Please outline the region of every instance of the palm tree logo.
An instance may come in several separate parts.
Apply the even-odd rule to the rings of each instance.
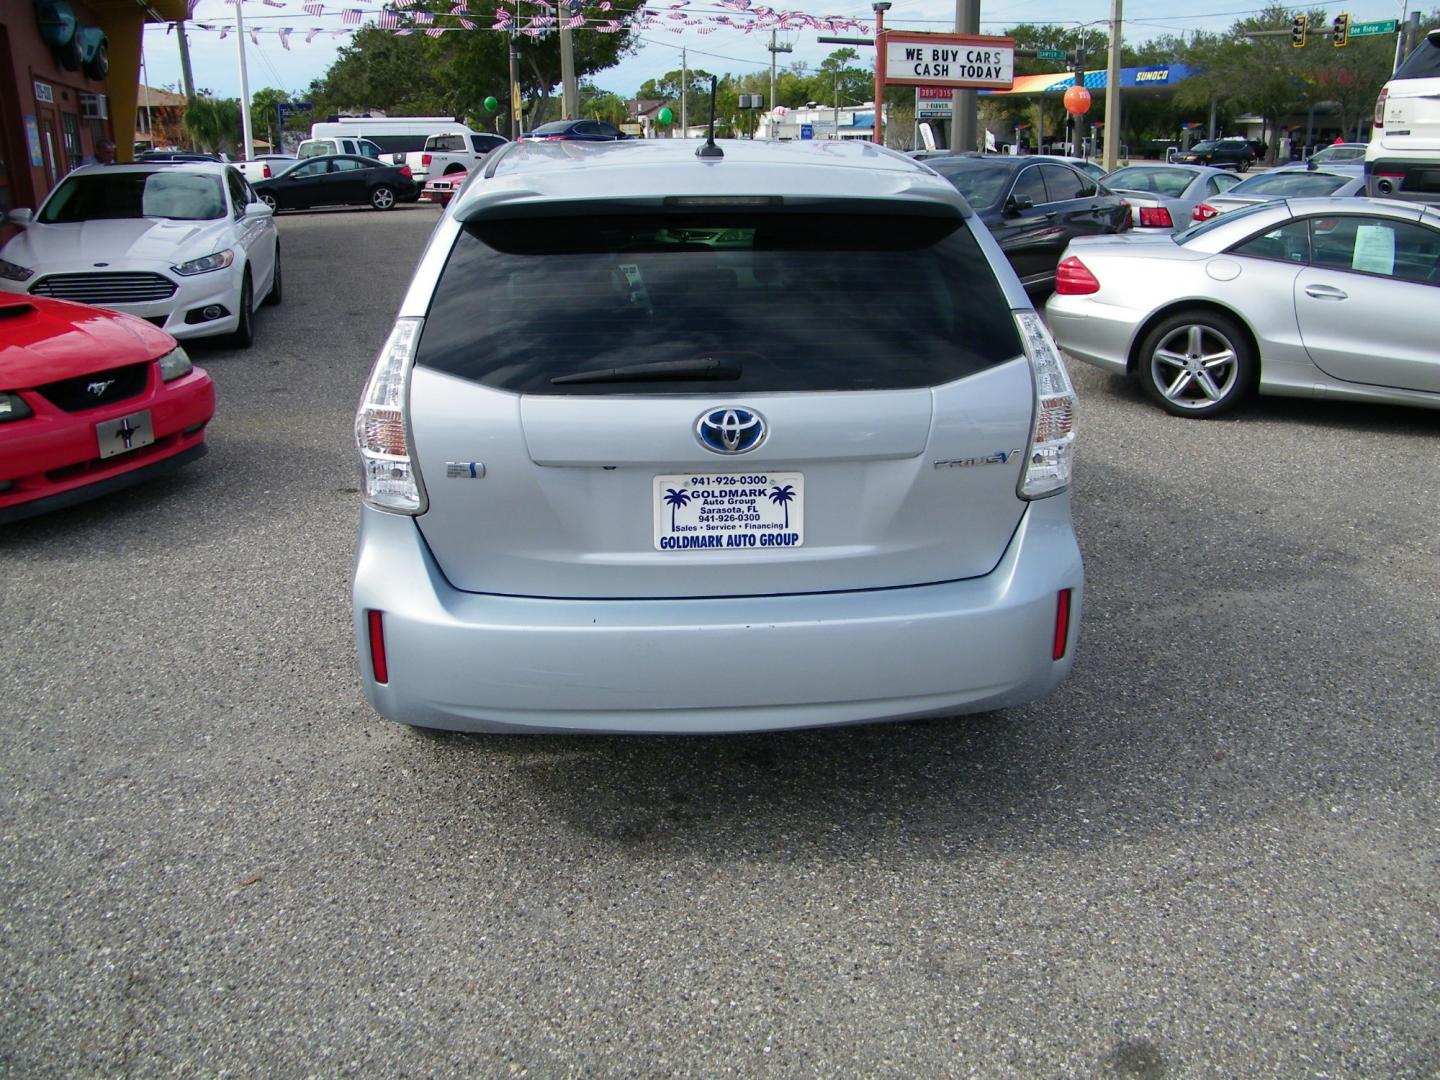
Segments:
[[[667,488],[664,502],[672,508],[672,533],[676,528],[675,515],[678,508],[687,505],[690,501],[690,496],[685,488],[678,489]]]
[[[793,486],[788,484],[783,486],[776,485],[769,493],[769,497],[772,502],[784,508],[784,528],[788,529],[788,504],[795,499],[795,492]]]

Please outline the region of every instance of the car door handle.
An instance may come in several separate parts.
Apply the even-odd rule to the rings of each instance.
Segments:
[[[1341,290],[1332,286],[1315,284],[1307,286],[1305,290],[1306,294],[1312,298],[1324,300],[1344,300],[1348,298],[1348,294]]]

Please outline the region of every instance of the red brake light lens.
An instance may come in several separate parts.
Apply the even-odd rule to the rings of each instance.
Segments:
[[[1204,222],[1218,215],[1219,211],[1215,208],[1207,204],[1200,203],[1193,209],[1191,217],[1193,222]]]
[[[402,175],[408,178],[413,178],[413,173],[408,165],[401,165],[400,170]]]
[[[1067,652],[1071,603],[1071,589],[1063,589],[1058,592],[1055,626],[1052,653],[1052,659],[1058,661],[1064,658]],[[379,614],[372,611],[372,615]]]
[[[1378,128],[1383,126],[1385,107],[1388,95],[1388,86],[1381,90],[1376,102],[1373,120],[1373,126]]]
[[[262,166],[262,178],[271,178],[272,175],[271,167],[266,164]]]
[[[373,674],[378,683],[388,683],[388,666],[385,647],[383,624],[383,612],[376,610],[367,611],[370,648]]]
[[[422,156],[421,165],[427,167],[432,163],[433,155],[425,152]]]
[[[1055,292],[1060,295],[1087,295],[1100,291],[1100,282],[1078,257],[1071,256],[1058,263],[1055,285]]]
[[[1168,209],[1164,207],[1139,207],[1139,225],[1143,227],[1166,228],[1173,228],[1173,220]]]

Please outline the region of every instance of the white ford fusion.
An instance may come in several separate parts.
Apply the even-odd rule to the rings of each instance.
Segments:
[[[259,302],[281,302],[280,246],[271,210],[255,197],[247,182],[233,167],[218,163],[86,166],[67,175],[33,215],[29,210],[12,210],[6,219],[23,230],[0,249],[0,289],[92,304],[144,318],[179,340],[227,334],[238,347],[248,347],[254,339],[254,311]]]
[[[1072,667],[1083,576],[1069,505],[1074,395],[1055,346],[994,239],[951,184],[921,164],[866,144],[737,142],[703,148],[691,140],[526,143],[496,150],[438,223],[367,386],[356,420],[364,505],[354,583],[354,622],[366,695],[384,716],[419,727],[494,731],[729,732],[975,712],[1033,700],[1052,691]]]

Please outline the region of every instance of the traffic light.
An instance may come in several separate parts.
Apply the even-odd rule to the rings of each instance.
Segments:
[[[1291,28],[1291,44],[1293,48],[1301,48],[1306,45],[1308,29],[1308,15],[1302,14],[1294,16]]]
[[[1350,20],[1349,13],[1341,13],[1334,16],[1332,31],[1332,45],[1337,48],[1345,47],[1348,43]]]

